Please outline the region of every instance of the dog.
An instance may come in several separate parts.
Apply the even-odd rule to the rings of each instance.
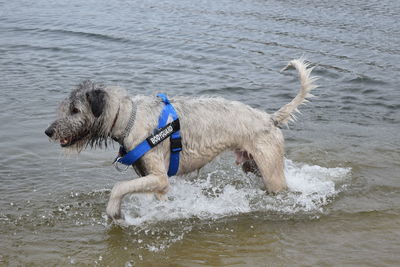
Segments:
[[[242,165],[244,172],[252,172],[261,176],[267,191],[271,193],[281,192],[287,189],[284,173],[284,139],[280,128],[295,119],[294,113],[298,111],[298,106],[306,102],[311,96],[310,91],[317,87],[314,83],[316,78],[311,76],[312,67],[302,59],[291,60],[283,70],[293,67],[298,71],[301,86],[299,92],[291,102],[283,106],[272,115],[236,101],[229,101],[222,98],[213,98],[201,97],[197,98],[179,97],[170,100],[179,117],[182,148],[177,175],[182,175],[198,170],[211,161],[223,151],[232,150],[236,156],[236,164]],[[154,96],[139,96],[130,97],[125,89],[115,86],[108,86],[90,81],[85,81],[77,86],[59,106],[58,118],[45,130],[45,134],[53,141],[57,142],[65,149],[79,152],[88,147],[106,147],[110,139],[114,140],[129,151],[151,135],[156,127],[163,104],[161,100]],[[139,159],[133,166],[141,178],[116,183],[112,189],[106,210],[107,215],[117,223],[122,223],[124,219],[121,210],[121,203],[124,196],[133,193],[154,193],[159,198],[163,198],[169,188],[167,172],[170,161],[170,139],[165,139]]]

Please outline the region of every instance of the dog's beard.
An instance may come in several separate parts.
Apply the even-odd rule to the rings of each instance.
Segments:
[[[86,135],[79,138],[70,138],[60,139],[60,145],[65,153],[68,154],[75,154],[79,153],[88,146],[88,141],[89,143],[90,139],[88,135]]]
[[[97,135],[95,136],[88,134],[87,135],[77,139],[73,140],[72,141],[72,142],[65,145],[60,144],[66,154],[78,154],[83,150],[89,147],[92,148],[99,148],[108,147],[110,140],[107,136],[101,136]]]
[[[86,147],[95,148],[99,148],[108,147],[109,141],[110,139],[108,135],[98,135],[98,134],[95,136],[91,136],[91,138],[89,138],[85,145],[85,149]]]

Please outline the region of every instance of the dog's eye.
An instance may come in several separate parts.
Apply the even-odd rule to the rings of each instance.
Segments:
[[[80,112],[81,111],[77,108],[73,108],[71,111],[72,114],[76,114]]]

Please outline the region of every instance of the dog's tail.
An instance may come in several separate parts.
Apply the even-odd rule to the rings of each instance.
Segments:
[[[296,97],[289,103],[280,108],[278,111],[273,114],[272,118],[276,126],[287,125],[291,121],[295,121],[296,119],[294,112],[299,112],[298,106],[309,101],[305,98],[309,98],[314,97],[310,92],[311,90],[317,87],[314,83],[318,78],[311,76],[311,72],[314,67],[309,68],[309,64],[302,58],[290,61],[286,67],[280,71],[284,71],[293,66],[299,73],[299,78],[301,86],[299,91]]]

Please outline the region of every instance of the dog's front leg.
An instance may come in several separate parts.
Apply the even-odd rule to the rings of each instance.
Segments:
[[[124,219],[121,213],[121,205],[123,197],[128,194],[133,193],[150,193],[167,192],[169,185],[168,176],[165,174],[150,174],[150,175],[132,180],[120,182],[116,183],[112,189],[106,211],[107,215],[115,221],[117,222]]]

